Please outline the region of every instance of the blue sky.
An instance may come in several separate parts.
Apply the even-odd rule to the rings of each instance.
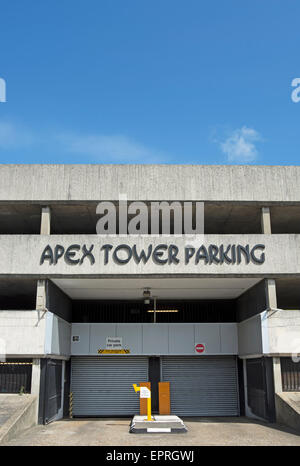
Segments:
[[[300,76],[300,2],[296,0],[220,0],[214,1],[192,0],[43,0],[1,0],[0,76],[6,83],[6,102],[0,102],[0,163],[128,163],[279,164],[300,165],[300,104],[292,101],[292,80]]]

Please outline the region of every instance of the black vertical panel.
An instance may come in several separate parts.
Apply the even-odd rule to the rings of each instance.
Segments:
[[[264,358],[265,379],[266,387],[267,409],[267,418],[270,422],[274,422],[276,421],[275,398],[274,383],[273,366],[273,357]]]
[[[41,373],[40,386],[39,417],[39,423],[46,424],[54,420],[58,412],[61,407],[62,401],[62,360],[41,359]]]
[[[83,322],[115,322],[119,323],[130,322],[134,323],[139,322],[153,322],[153,312],[149,314],[148,310],[153,310],[153,303],[146,306],[142,300],[136,301],[116,301],[72,300],[72,322],[82,323]],[[179,312],[167,313],[157,313],[156,318],[158,323],[187,322],[191,323],[196,322],[209,322],[213,323],[220,322],[236,322],[236,300],[210,300],[188,301],[178,300],[180,301],[159,301],[157,304],[157,310],[164,310],[175,309]],[[52,312],[57,313],[55,308]]]
[[[160,380],[160,358],[158,357],[150,357],[149,360],[149,380],[151,383],[151,395],[152,409],[153,413],[158,413],[159,411],[159,406],[158,387],[158,383]]]
[[[265,286],[265,280],[262,281],[255,285],[251,288],[246,291],[236,300],[237,310],[237,321],[240,322],[247,319],[252,316],[260,313],[265,310],[267,306]]]
[[[58,412],[61,407],[62,401],[62,360],[52,360],[48,359],[46,379],[47,380],[46,389],[46,402],[45,419],[45,423],[51,422],[56,416]]]
[[[238,380],[239,392],[240,417],[245,415],[245,398],[244,381],[243,362],[243,360],[237,357]]]
[[[247,381],[247,392],[248,404],[254,414],[264,419],[267,419],[267,403],[265,385],[265,378],[264,371],[263,358],[247,359],[246,363]]]
[[[45,415],[46,393],[46,381],[47,363],[47,359],[41,359],[40,362],[40,384],[39,401],[38,422],[40,424],[45,424]]]
[[[69,360],[65,362],[64,391],[64,404],[63,413],[64,417],[68,417],[69,415],[69,401],[70,389],[71,369],[71,360]]]
[[[272,358],[256,358],[246,360],[247,380],[247,386],[248,404],[254,414],[269,421],[274,422],[276,417],[275,412],[275,397],[274,390],[273,369]]]
[[[72,313],[71,306],[72,308],[71,300],[65,293],[50,280],[47,280],[46,285],[46,306],[49,311],[57,315],[66,321],[71,322],[71,311]]]

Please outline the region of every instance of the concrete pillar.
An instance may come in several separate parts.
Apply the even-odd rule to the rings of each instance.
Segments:
[[[271,221],[270,208],[268,207],[262,207],[261,212],[261,223],[262,233],[265,234],[271,234]]]
[[[39,400],[40,390],[41,366],[41,360],[34,357],[32,365],[31,393],[37,397],[36,411],[35,416],[36,423],[38,423]],[[46,310],[46,280],[38,280],[37,284],[36,305],[36,310]],[[51,219],[51,211],[49,207],[42,207],[41,218],[40,235],[50,235]]]
[[[273,357],[273,369],[274,385],[274,389],[275,393],[279,393],[282,392],[282,379],[281,370],[280,357]]]
[[[273,279],[266,279],[265,282],[266,290],[266,294],[267,308],[277,308],[277,302],[276,285],[276,281]]]
[[[36,424],[38,423],[38,419],[39,399],[40,388],[41,368],[41,363],[40,359],[33,359],[32,364],[32,368],[31,389],[31,394],[36,396],[37,398],[36,408],[35,415],[35,420]]]
[[[46,308],[46,280],[38,280],[37,286],[36,305],[36,309],[39,310],[45,310]],[[47,207],[42,207],[41,220],[40,234],[43,235],[50,235],[51,217],[51,210],[50,208],[46,206]]]
[[[46,280],[38,280],[37,285],[36,305],[36,309],[39,310],[45,310],[46,308]]]
[[[282,385],[281,370],[280,357],[272,357],[273,374],[274,386],[274,395],[276,399],[276,394],[282,392]],[[266,289],[267,307],[270,308],[277,309],[276,281],[273,279],[266,279]],[[274,405],[276,420],[278,415],[277,411],[276,400],[275,398],[275,407]]]
[[[252,413],[250,408],[248,404],[248,392],[247,379],[246,360],[247,359],[243,359],[243,370],[244,388],[245,406],[245,416],[250,417],[252,417]]]
[[[41,220],[40,234],[43,235],[50,235],[51,225],[51,211],[50,207],[42,207]]]

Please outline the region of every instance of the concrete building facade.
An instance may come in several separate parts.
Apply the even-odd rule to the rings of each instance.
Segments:
[[[128,416],[138,412],[139,404],[132,383],[151,382],[153,411],[159,411],[158,381],[170,381],[171,412],[183,416],[248,416],[274,421],[280,419],[283,392],[300,392],[300,214],[300,167],[147,165],[1,165],[0,173],[0,392],[26,390],[39,396],[37,422],[46,423],[69,415],[70,408],[73,416]],[[153,206],[159,203],[169,204],[168,233],[163,232],[164,215],[159,212],[156,224],[158,231],[153,235]],[[116,226],[115,232],[97,230],[98,220],[106,218]],[[191,234],[187,234],[183,224],[188,215],[192,221]],[[138,233],[142,220],[136,218],[144,210],[145,231]],[[183,233],[177,232],[175,207],[179,209],[179,223]],[[201,228],[196,230],[198,206]],[[136,230],[134,234],[129,231],[134,223]],[[109,217],[109,208],[116,213]]]

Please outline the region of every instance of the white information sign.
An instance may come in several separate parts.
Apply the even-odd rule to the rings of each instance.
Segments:
[[[140,398],[150,398],[150,390],[146,387],[140,387]]]
[[[106,349],[111,349],[118,350],[123,349],[122,338],[123,337],[107,337],[106,340]]]

